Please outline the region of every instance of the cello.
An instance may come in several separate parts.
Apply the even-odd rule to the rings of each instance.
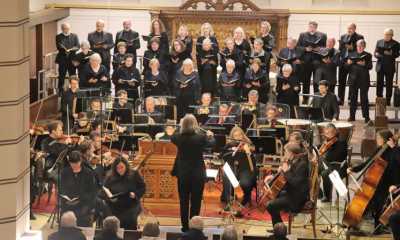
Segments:
[[[364,174],[360,174],[360,176],[364,176],[362,183],[347,207],[342,221],[345,226],[350,227],[356,227],[361,221],[368,204],[373,197],[380,180],[383,175],[388,164],[381,156],[387,150],[389,146],[386,142],[379,151],[373,156],[368,160],[368,163],[364,170]]]

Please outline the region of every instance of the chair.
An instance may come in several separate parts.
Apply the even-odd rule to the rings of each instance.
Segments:
[[[182,233],[174,232],[167,232],[166,235],[166,240],[177,240],[181,239]]]
[[[317,237],[316,226],[316,221],[317,203],[319,192],[320,185],[319,187],[319,185],[318,164],[314,163],[309,163],[311,164],[310,177],[310,200],[306,202],[303,208],[299,213],[301,214],[307,214],[311,215],[311,222],[313,230],[313,235],[315,239]],[[288,233],[291,234],[292,223],[294,219],[294,218],[298,213],[295,213],[289,212],[288,227]]]
[[[131,230],[125,230],[124,233],[124,238],[122,239],[127,240],[138,240],[142,237],[142,233],[141,231]]]

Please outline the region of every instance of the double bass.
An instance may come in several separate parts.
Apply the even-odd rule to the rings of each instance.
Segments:
[[[366,173],[359,175],[364,177],[362,183],[347,207],[342,221],[345,226],[350,227],[356,227],[361,221],[365,211],[370,201],[373,197],[375,193],[377,187],[386,168],[388,164],[381,156],[387,150],[389,146],[386,142],[379,151],[373,156],[368,160],[368,163],[364,171]]]

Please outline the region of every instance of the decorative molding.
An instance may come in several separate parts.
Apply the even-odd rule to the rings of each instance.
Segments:
[[[336,15],[334,14],[341,15],[400,15],[400,10],[382,9],[367,10],[355,9],[350,10],[338,9],[289,9],[290,14],[319,14]]]
[[[0,107],[3,107],[14,106],[18,105],[22,103],[26,100],[29,99],[29,93],[25,95],[19,98],[20,99],[5,101],[0,101]]]
[[[12,223],[18,221],[28,210],[29,212],[30,206],[30,204],[27,204],[16,216],[6,217],[0,218],[0,225],[5,224]]]
[[[29,167],[26,169],[17,176],[13,178],[1,179],[0,180],[0,186],[3,185],[14,184],[18,182],[24,178],[24,176],[25,176],[30,173],[30,169]]]
[[[10,145],[14,145],[19,143],[25,139],[29,136],[29,131],[26,131],[26,132],[22,134],[22,135],[17,138],[13,139],[8,139],[0,140],[0,146]]]
[[[179,9],[184,10],[197,10],[198,8],[198,4],[200,3],[204,3],[205,5],[206,10],[226,11],[229,10],[231,11],[235,9],[234,8],[235,4],[240,4],[242,8],[241,10],[244,11],[260,11],[260,8],[254,4],[254,3],[249,0],[224,0],[226,1],[220,0],[188,0],[179,7]]]

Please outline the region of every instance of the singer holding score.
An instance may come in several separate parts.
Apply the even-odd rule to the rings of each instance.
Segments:
[[[203,153],[205,148],[214,144],[215,140],[211,131],[206,131],[198,127],[198,123],[194,115],[188,114],[181,119],[181,127],[179,132],[172,136],[171,142],[177,146],[177,154],[173,168],[172,175],[177,177],[178,183],[178,188],[180,204],[180,212],[182,228],[182,232],[186,232],[189,228],[189,219],[194,216],[198,216],[200,212],[204,186],[206,177],[205,166],[203,158]],[[201,132],[199,131],[204,131],[205,134]]]

